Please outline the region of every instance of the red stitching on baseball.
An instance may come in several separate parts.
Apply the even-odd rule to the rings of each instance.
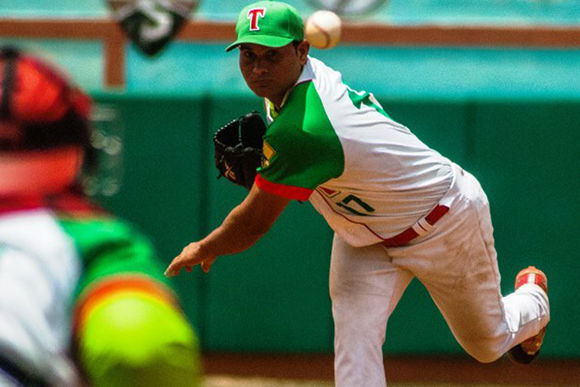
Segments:
[[[319,48],[328,48],[331,43],[331,38],[328,32],[325,30],[313,20],[311,21],[314,27],[315,26],[324,36],[326,40],[326,44],[322,47]]]

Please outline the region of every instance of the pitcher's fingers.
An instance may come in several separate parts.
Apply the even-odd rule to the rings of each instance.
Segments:
[[[206,273],[208,273],[213,265],[216,259],[214,258],[209,258],[201,262],[201,264],[202,270]]]
[[[170,277],[178,275],[181,268],[179,264],[171,263],[167,269],[166,270],[164,274],[166,277]]]

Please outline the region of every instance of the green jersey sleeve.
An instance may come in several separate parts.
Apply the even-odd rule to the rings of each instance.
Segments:
[[[171,288],[170,284],[162,274],[163,269],[155,250],[148,238],[135,229],[134,226],[113,216],[100,214],[92,216],[68,218],[61,218],[60,223],[64,230],[74,239],[83,262],[84,274],[78,286],[77,293],[81,293],[84,288],[90,284],[107,276],[125,274],[134,274],[145,275]]]
[[[332,178],[339,176],[344,171],[344,153],[340,142],[324,109],[320,96],[312,82],[305,82],[296,86],[289,95],[286,103],[279,115],[269,127],[264,137],[264,153],[265,159],[258,171],[258,181],[263,181],[260,187],[277,194],[281,194],[292,199],[305,200],[317,186]]]

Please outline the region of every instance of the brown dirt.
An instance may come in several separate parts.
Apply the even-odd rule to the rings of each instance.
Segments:
[[[505,357],[491,364],[481,364],[466,356],[449,357],[445,356],[435,357],[426,357],[410,356],[408,357],[385,357],[385,365],[389,386],[430,386],[459,386],[468,384],[472,387],[505,386],[580,386],[580,359],[537,359],[528,366],[514,364]],[[325,387],[333,385],[333,373],[332,356],[327,354],[265,354],[207,353],[202,356],[206,379],[204,387],[268,387],[280,386],[287,387],[300,386]]]

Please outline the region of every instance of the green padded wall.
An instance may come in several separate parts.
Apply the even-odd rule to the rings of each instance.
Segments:
[[[274,351],[329,351],[332,347],[330,304],[327,288],[329,259],[328,255],[332,234],[322,218],[307,204],[292,203],[270,232],[251,249],[239,255],[220,258],[207,278],[206,311],[206,342],[209,348],[217,350]],[[208,185],[211,228],[217,226],[230,210],[244,198],[247,190],[233,185],[224,179],[214,179],[217,174],[212,159],[206,167],[213,172]],[[207,113],[210,117],[210,128],[217,128],[230,120],[251,110],[261,111],[262,103],[259,99],[230,96],[214,96],[212,107]]]
[[[479,178],[490,199],[504,293],[511,292],[513,278],[519,269],[529,264],[539,265],[549,275],[553,318],[543,353],[547,356],[579,356],[580,339],[573,321],[580,313],[572,290],[578,283],[575,277],[580,268],[575,243],[576,221],[580,214],[579,136],[580,105],[579,101],[513,101],[405,100],[378,96],[392,117],[408,126],[425,142],[460,164]],[[292,203],[270,232],[246,253],[220,258],[208,276],[199,270],[175,278],[186,312],[198,330],[203,347],[208,350],[242,351],[327,352],[332,350],[333,330],[327,284],[332,232],[309,204]],[[115,108],[124,121],[124,178],[121,192],[104,202],[115,211],[136,223],[156,241],[163,260],[169,262],[186,243],[202,236],[218,225],[226,214],[245,197],[246,190],[218,177],[214,165],[211,137],[216,128],[247,111],[262,109],[260,99],[240,94],[203,94],[179,97],[142,95],[103,94],[95,95],[99,104]],[[385,351],[393,354],[462,353],[430,298],[419,282],[413,281],[389,323]]]
[[[111,198],[101,198],[105,205],[119,215],[131,220],[154,241],[162,259],[168,262],[178,253],[188,240],[198,238],[205,232],[207,216],[205,182],[209,173],[205,167],[205,158],[209,156],[204,145],[208,140],[200,126],[203,121],[203,97],[173,98],[169,97],[162,99],[145,96],[128,96],[112,94],[94,95],[98,104],[116,110],[123,125],[123,169],[121,191]],[[199,300],[200,282],[197,275],[179,276],[175,281],[182,296],[185,311],[196,326],[200,324],[203,313]]]
[[[503,276],[502,286],[506,292],[512,289],[512,280],[518,269],[532,263],[544,269],[549,279],[549,284],[552,321],[547,333],[544,353],[556,356],[579,356],[580,334],[576,322],[580,312],[580,306],[575,298],[580,282],[577,277],[580,267],[580,255],[577,248],[577,222],[580,216],[580,105],[576,102],[535,102],[490,102],[479,104],[476,111],[474,141],[477,145],[473,157],[473,164],[490,200],[501,272]]]

